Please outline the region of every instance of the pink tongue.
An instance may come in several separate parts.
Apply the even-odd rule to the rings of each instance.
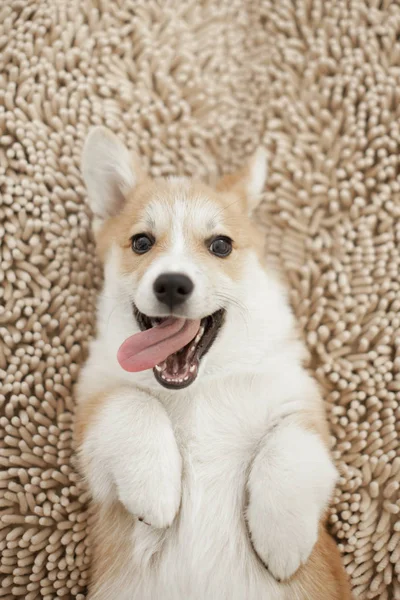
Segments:
[[[181,349],[193,339],[194,339],[200,327],[200,320],[188,320],[171,317],[154,327],[136,334],[125,340],[118,350],[117,359],[121,367],[125,370],[131,372],[136,372],[146,370],[151,368],[167,359],[167,357]]]

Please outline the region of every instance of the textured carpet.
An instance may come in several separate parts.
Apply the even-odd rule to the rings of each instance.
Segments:
[[[51,599],[58,597],[84,599],[89,564],[87,494],[71,463],[71,436],[74,407],[73,388],[95,325],[95,299],[102,280],[90,231],[90,217],[79,169],[81,146],[90,125],[104,123],[140,152],[153,175],[184,174],[211,175],[234,169],[261,142],[270,155],[270,177],[259,216],[266,228],[267,258],[282,265],[291,285],[291,299],[312,355],[311,366],[324,390],[333,436],[333,451],[342,475],[330,519],[355,590],[360,598],[400,599],[400,458],[399,454],[400,392],[400,4],[389,0],[141,0],[2,0],[0,7],[0,337],[0,598]]]

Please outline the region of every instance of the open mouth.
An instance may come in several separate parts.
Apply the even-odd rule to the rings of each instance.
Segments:
[[[160,384],[169,389],[180,389],[189,386],[197,377],[200,361],[210,348],[215,340],[224,320],[225,311],[221,309],[202,319],[197,334],[192,340],[179,350],[169,356],[159,364],[156,364],[153,370],[155,377]],[[147,316],[139,311],[136,306],[133,306],[133,312],[139,326],[142,331],[148,330],[161,324],[167,321],[167,318],[152,318]]]

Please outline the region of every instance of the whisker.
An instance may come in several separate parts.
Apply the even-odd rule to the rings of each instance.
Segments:
[[[238,199],[231,203],[223,207],[219,208],[216,214],[216,216],[218,216],[232,206],[243,201],[241,200],[243,199],[239,198]]]
[[[249,335],[248,322],[246,318],[249,312],[246,306],[236,298],[227,293],[221,292],[217,292],[217,298],[222,301],[238,309],[239,315],[243,321],[247,331],[248,336]]]
[[[121,290],[117,295],[113,296],[101,292],[98,294],[98,298],[103,298],[111,300],[127,300],[131,301],[131,298],[129,293],[124,290]]]
[[[115,304],[115,305],[112,309],[108,317],[106,325],[106,329],[108,330],[110,323],[111,318],[115,311],[119,308],[118,304]]]

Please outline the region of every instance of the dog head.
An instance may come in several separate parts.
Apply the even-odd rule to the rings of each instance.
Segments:
[[[95,128],[88,136],[83,153],[82,168],[92,210],[99,252],[105,263],[105,287],[103,308],[113,314],[118,323],[115,327],[126,340],[118,350],[119,363],[126,371],[154,373],[157,382],[165,387],[176,389],[189,386],[197,377],[207,356],[211,356],[209,372],[216,371],[232,356],[232,344],[242,344],[241,352],[246,352],[241,335],[249,344],[254,321],[253,339],[259,336],[256,314],[260,309],[260,294],[265,285],[258,256],[262,249],[262,238],[251,222],[251,214],[257,205],[266,180],[267,169],[265,152],[259,149],[241,171],[223,178],[215,188],[184,178],[152,180],[144,173],[137,158],[128,151],[115,135],[103,128]],[[110,328],[110,317],[104,316]]]

